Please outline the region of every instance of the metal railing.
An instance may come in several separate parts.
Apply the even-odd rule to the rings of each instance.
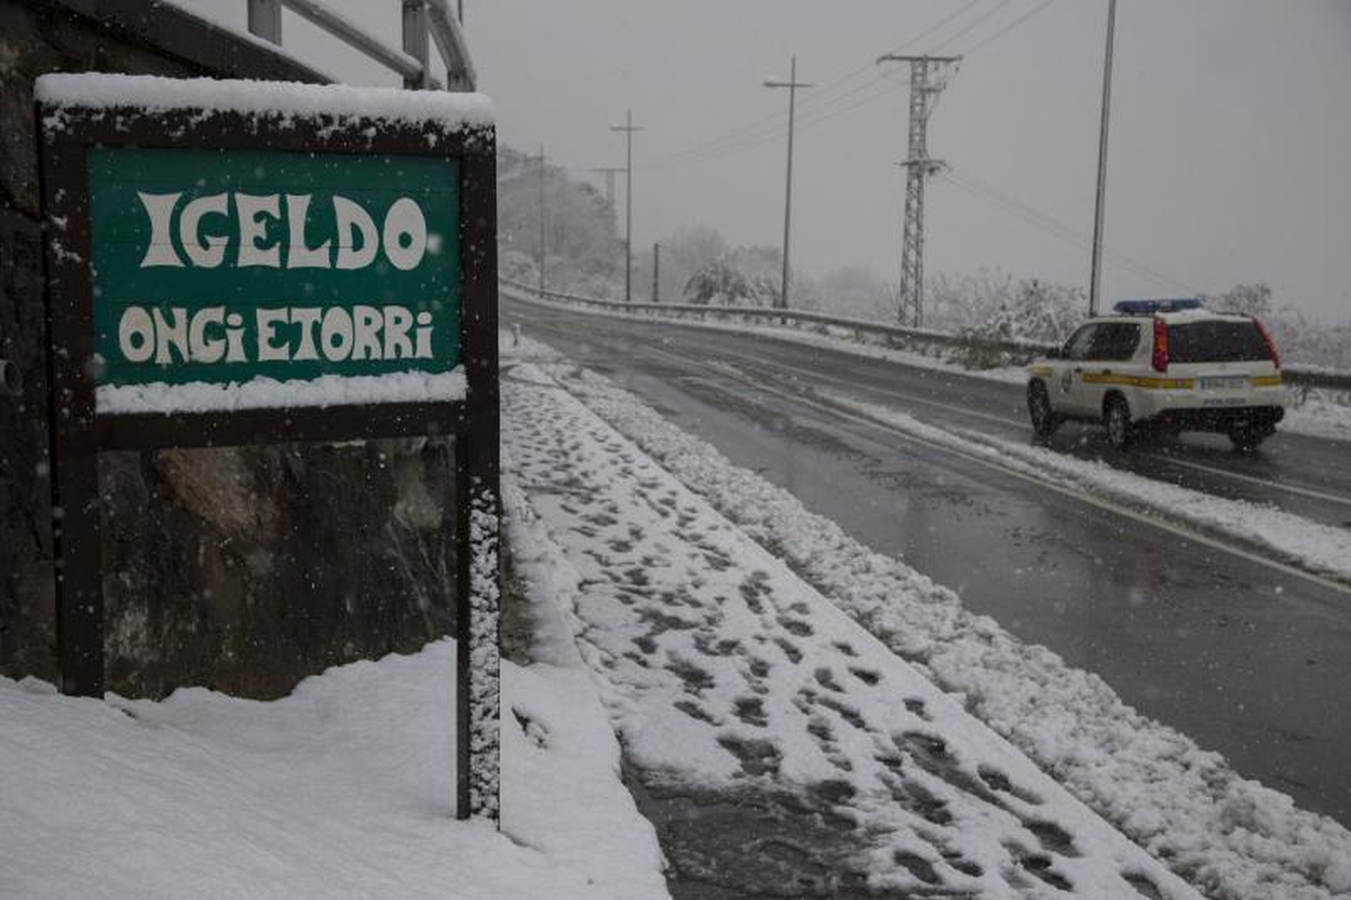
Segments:
[[[852,333],[859,338],[883,338],[889,345],[922,350],[928,348],[989,350],[1006,355],[1012,364],[1028,362],[1061,345],[1032,341],[991,339],[867,320],[840,317],[812,311],[762,307],[624,302],[582,296],[547,290],[501,278],[501,283],[516,292],[610,312],[648,318],[690,319],[832,328]],[[1285,383],[1306,391],[1314,388],[1338,392],[1351,392],[1351,372],[1333,370],[1320,367],[1283,364],[1280,369]]]
[[[333,10],[322,0],[248,0],[248,27],[251,33],[281,47],[281,13],[283,7],[287,8],[401,76],[406,87],[412,89],[445,89],[451,91],[474,91],[476,77],[458,18],[450,12],[446,0],[400,0],[402,15],[402,49],[392,47],[371,34],[356,23]],[[434,43],[448,74],[444,86],[431,75],[430,46]]]

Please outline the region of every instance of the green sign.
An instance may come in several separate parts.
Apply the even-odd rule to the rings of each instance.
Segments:
[[[95,147],[88,151],[96,365],[96,382],[111,385],[245,382],[260,375],[279,380],[408,372],[443,373],[460,363],[459,163],[454,160],[415,156]]]

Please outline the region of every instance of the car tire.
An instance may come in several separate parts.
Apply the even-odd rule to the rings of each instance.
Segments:
[[[1242,453],[1253,453],[1261,443],[1270,434],[1250,425],[1240,425],[1230,429],[1228,435],[1235,451]]]
[[[1049,394],[1043,382],[1034,380],[1027,387],[1027,400],[1029,415],[1035,437],[1043,440],[1052,436],[1058,428],[1062,420],[1052,409]]]
[[[1116,449],[1125,449],[1131,444],[1135,436],[1136,427],[1131,419],[1129,408],[1125,399],[1118,394],[1113,394],[1106,401],[1103,418],[1109,444]]]

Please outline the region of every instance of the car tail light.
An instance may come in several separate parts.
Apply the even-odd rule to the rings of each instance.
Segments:
[[[1154,341],[1153,346],[1152,365],[1155,370],[1161,373],[1166,372],[1169,361],[1168,338],[1166,323],[1160,318],[1153,318]]]
[[[1270,353],[1271,360],[1276,368],[1280,368],[1280,358],[1273,339],[1261,321],[1257,317],[1253,317],[1253,322],[1265,343]]]

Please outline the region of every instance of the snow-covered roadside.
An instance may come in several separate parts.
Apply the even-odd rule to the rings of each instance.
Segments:
[[[563,364],[545,368],[579,399],[793,569],[904,658],[920,666],[942,689],[965,694],[965,707],[1028,754],[1080,798],[1209,895],[1224,900],[1326,900],[1351,894],[1351,833],[1330,819],[1295,808],[1289,797],[1238,776],[1219,755],[1201,750],[1190,739],[1135,712],[1095,675],[1069,667],[1046,648],[1022,644],[990,620],[964,611],[957,596],[894,559],[875,553],[843,533],[833,522],[808,512],[794,497],[730,462],[705,443],[686,434],[603,377]]]
[[[948,429],[923,423],[906,413],[825,391],[817,394],[832,405],[888,425],[898,431],[994,463],[1003,468],[1045,482],[1076,488],[1133,508],[1143,508],[1161,520],[1182,522],[1199,530],[1314,573],[1351,584],[1351,532],[1343,528],[1326,526],[1267,505],[1219,497],[1119,470],[1101,461],[1079,459],[1045,448],[1021,444],[970,429]]]
[[[38,680],[0,681],[0,894],[7,897],[212,898],[334,898],[667,897],[654,835],[618,778],[618,748],[587,672],[579,666],[503,664],[503,832],[452,818],[455,644],[447,639],[414,654],[344,665],[303,681],[289,697],[268,703],[236,699],[198,688],[180,690],[162,702],[65,698]]]
[[[788,569],[785,565],[531,365],[513,365],[503,385],[503,443],[514,474],[506,498],[519,570],[559,601],[585,658],[594,670],[628,755],[667,790],[724,791],[730,802],[771,805],[787,793],[807,820],[823,817],[841,822],[832,836],[851,866],[862,868],[870,888],[988,897],[1181,898],[1199,895],[1071,796],[1008,744]],[[757,847],[754,834],[733,837]]]
[[[1329,391],[1312,390],[1301,401],[1292,393],[1291,402],[1286,409],[1286,416],[1278,427],[1283,431],[1347,442],[1351,442],[1351,403],[1346,402],[1348,395],[1343,392],[1343,402],[1338,402]]]
[[[749,323],[679,320],[681,326],[723,331],[762,334],[776,339],[899,364],[1007,384],[1026,385],[1028,372],[1024,366],[1008,366],[982,370],[966,368],[943,358],[912,351],[884,347],[858,340],[846,335]],[[1340,403],[1327,392],[1314,390],[1303,398],[1291,390],[1285,416],[1279,430],[1315,437],[1351,442],[1351,405]],[[576,304],[546,300],[503,286],[503,292],[524,301],[573,312],[630,320],[641,318],[633,314],[583,307]]]

